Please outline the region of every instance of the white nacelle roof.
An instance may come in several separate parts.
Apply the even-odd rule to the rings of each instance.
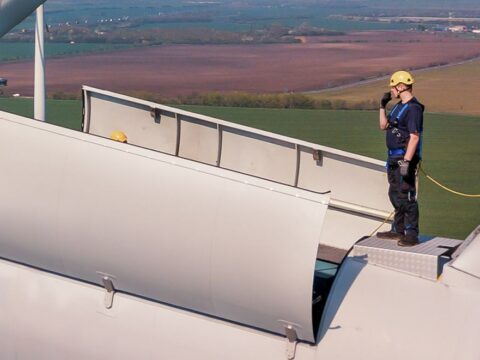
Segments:
[[[162,358],[178,360],[242,360],[246,359],[285,360],[286,338],[256,330],[120,293],[115,294],[113,308],[105,309],[103,302],[104,290],[100,287],[0,260],[0,305],[2,312],[0,319],[0,359],[70,359],[75,360],[109,358],[130,360],[134,358],[155,360]],[[369,359],[373,360],[398,359],[479,360],[480,349],[477,345],[480,328],[480,280],[448,266],[451,273],[448,280],[431,281],[404,273],[372,265],[354,258],[348,258],[342,267],[336,281],[325,313],[321,339],[316,346],[299,342],[296,348],[295,360],[352,359]],[[447,347],[439,339],[448,341]]]

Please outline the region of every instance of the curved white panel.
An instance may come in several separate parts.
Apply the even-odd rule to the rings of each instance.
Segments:
[[[114,286],[118,289],[282,334],[286,323],[295,324],[299,338],[314,342],[311,314],[312,286],[315,261],[322,224],[328,204],[328,197],[148,150],[10,115],[0,113],[0,131],[5,139],[0,144],[0,164],[2,171],[0,178],[0,256],[100,284],[100,272],[114,276]]]
[[[37,7],[45,2],[45,0],[0,0],[0,38],[22,21],[36,9]]]

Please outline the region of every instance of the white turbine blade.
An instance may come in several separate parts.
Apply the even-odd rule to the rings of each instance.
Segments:
[[[0,38],[22,21],[36,9],[39,5],[43,4],[47,0],[0,0]]]

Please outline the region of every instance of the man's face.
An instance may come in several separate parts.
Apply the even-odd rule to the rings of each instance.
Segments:
[[[402,83],[397,84],[399,85],[393,86],[392,86],[390,90],[392,95],[392,98],[399,98],[400,94],[405,90],[406,90],[406,85]]]

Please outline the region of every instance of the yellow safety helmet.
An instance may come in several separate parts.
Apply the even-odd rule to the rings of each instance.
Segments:
[[[396,86],[401,83],[405,84],[406,85],[412,85],[416,82],[415,81],[414,77],[409,72],[405,71],[397,71],[391,76],[389,86],[391,87]]]
[[[127,143],[127,137],[125,133],[121,131],[117,130],[111,133],[110,137],[112,140],[124,143]]]

